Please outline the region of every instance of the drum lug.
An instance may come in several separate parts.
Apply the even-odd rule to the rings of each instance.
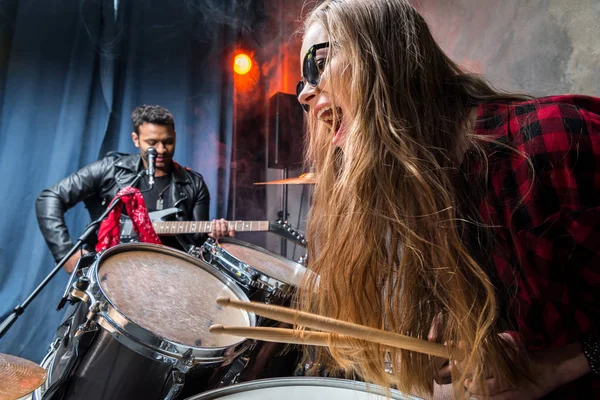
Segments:
[[[223,377],[219,383],[217,387],[219,388],[236,384],[241,382],[241,374],[248,364],[249,360],[248,357],[241,356],[233,361],[227,373]],[[247,350],[251,352],[252,347]]]
[[[304,255],[299,257],[297,261],[297,263],[305,267],[307,266],[308,262],[308,254],[306,254]]]
[[[57,338],[50,344],[48,352],[51,353],[53,352],[60,347],[61,341],[61,339],[59,338]]]
[[[94,332],[98,330],[98,326],[95,320],[95,315],[101,310],[102,306],[101,302],[96,302],[91,306],[86,318],[85,322],[79,326],[77,331],[74,336],[77,337],[89,332]]]
[[[80,356],[86,352],[92,344],[99,330],[98,323],[93,319],[100,309],[100,304],[97,302],[92,305],[86,317],[86,321],[78,327],[73,339],[73,345],[77,355]]]
[[[202,248],[197,246],[191,246],[188,251],[189,252],[187,253],[193,257],[200,259],[204,259],[203,255]]]
[[[277,291],[276,290],[276,289],[271,287],[267,287],[266,289],[266,293],[267,293],[264,299],[263,300],[265,304],[271,304],[273,300],[276,296]]]
[[[281,298],[285,298],[288,294],[277,282],[274,286],[269,286],[265,284],[263,288],[261,288],[265,290],[266,294],[265,298],[262,300],[267,304],[274,303],[278,304]]]
[[[164,399],[165,400],[175,400],[183,387],[185,382],[185,377],[178,369],[173,369],[171,372],[171,381],[172,383],[170,388]]]
[[[86,292],[90,284],[89,278],[82,276],[73,284],[69,296],[69,300],[71,304],[73,304],[78,301],[82,301],[86,304],[89,300],[89,296]]]
[[[182,356],[182,360],[183,364],[187,367],[189,367],[193,366],[193,361],[194,361],[192,349],[190,347]]]
[[[209,237],[205,242],[200,250],[200,254],[202,255],[206,254],[206,258],[202,257],[205,261],[209,262],[213,262],[220,254],[220,248],[214,239]],[[206,250],[203,253],[202,250]]]

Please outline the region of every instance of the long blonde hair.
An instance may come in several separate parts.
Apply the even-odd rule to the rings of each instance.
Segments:
[[[483,151],[469,123],[469,114],[474,107],[483,102],[521,100],[523,96],[497,92],[481,77],[463,72],[436,44],[424,20],[406,0],[330,0],[321,4],[308,15],[304,29],[319,23],[328,34],[331,45],[329,57],[338,57],[346,64],[342,74],[328,77],[334,87],[347,87],[351,109],[343,112],[352,116],[343,153],[331,145],[332,131],[312,116],[307,117],[309,127],[307,159],[318,175],[307,228],[310,259],[309,266],[320,278],[305,281],[298,297],[299,308],[323,315],[425,339],[434,320],[443,321],[437,325],[438,341],[461,342],[466,350],[454,357],[463,361],[475,381],[493,376],[502,383],[514,384],[528,373],[527,364],[497,335],[505,328],[499,315],[498,289],[463,241],[464,215],[476,215],[466,223],[479,224],[475,205],[468,206],[466,212],[459,212],[466,204],[456,185],[456,175],[460,165],[457,154],[464,143],[478,155]],[[419,393],[433,391],[433,364],[429,356],[403,351],[394,351],[375,344],[357,341],[350,347],[333,347],[329,349],[311,349],[310,357],[321,363],[374,383]],[[455,377],[457,393],[462,389],[465,374]],[[386,363],[392,367],[393,373],[386,372]]]

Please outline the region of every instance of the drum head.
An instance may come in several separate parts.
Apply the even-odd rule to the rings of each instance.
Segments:
[[[219,239],[219,245],[226,251],[236,258],[251,266],[265,275],[292,286],[299,287],[305,274],[307,269],[299,264],[283,257],[256,246],[241,241],[237,241],[233,239]]]
[[[361,400],[383,400],[387,399],[385,391],[381,387],[374,385],[366,385],[365,383],[341,379],[306,377],[296,377],[294,378],[283,378],[259,380],[210,391],[190,398],[188,400],[253,400],[275,399],[296,400],[330,400],[334,399]],[[405,395],[395,390],[391,390],[389,394],[391,399],[402,400],[419,400],[419,398]]]
[[[216,304],[216,298],[221,297],[240,298],[241,293],[231,281],[208,264],[178,251],[157,246],[135,244],[112,248],[99,259],[97,276],[102,291],[115,308],[134,323],[158,336],[187,346],[206,348],[232,346],[245,340],[237,337],[226,335],[212,335],[207,329],[213,324],[219,324],[235,326],[250,326],[249,315],[244,311],[228,307],[224,308]]]

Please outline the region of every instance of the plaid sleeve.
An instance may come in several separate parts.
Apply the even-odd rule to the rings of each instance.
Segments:
[[[494,208],[495,222],[505,226],[500,236],[512,251],[513,259],[507,262],[495,261],[500,276],[506,277],[509,267],[518,291],[512,307],[521,335],[530,351],[562,345],[579,340],[583,335],[597,331],[600,320],[600,99],[582,96],[560,96],[532,100],[507,107],[502,122],[493,127],[497,133],[504,129],[505,139],[521,153],[502,158],[491,175],[492,191],[487,200],[487,206]],[[500,254],[495,260],[508,258]]]

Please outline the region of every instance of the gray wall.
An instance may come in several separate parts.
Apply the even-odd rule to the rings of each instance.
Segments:
[[[485,74],[498,87],[538,95],[575,93],[600,96],[600,0],[414,0],[413,4],[425,16],[436,39],[449,56],[467,69]]]

